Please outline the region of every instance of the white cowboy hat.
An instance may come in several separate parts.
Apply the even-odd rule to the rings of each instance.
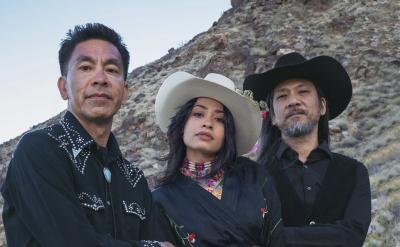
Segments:
[[[234,82],[222,75],[213,73],[209,74],[203,79],[182,71],[178,71],[167,77],[161,86],[156,97],[155,106],[155,110],[156,122],[160,127],[163,132],[167,132],[171,119],[175,115],[179,108],[193,98],[204,97],[215,99],[229,109],[233,116],[236,132],[236,142],[238,155],[244,154],[250,151],[251,147],[255,144],[259,136],[261,130],[262,120],[259,108],[255,102],[251,100],[251,97],[245,97],[236,90]]]

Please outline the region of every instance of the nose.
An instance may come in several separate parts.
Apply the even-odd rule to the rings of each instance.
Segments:
[[[287,103],[288,107],[292,107],[300,105],[300,101],[299,100],[295,95],[292,94],[288,96],[288,101]]]
[[[103,69],[100,69],[96,70],[94,76],[92,85],[97,85],[106,86],[108,84],[108,80],[104,70]]]
[[[212,129],[213,128],[212,121],[211,117],[205,117],[204,120],[202,127],[209,129]]]

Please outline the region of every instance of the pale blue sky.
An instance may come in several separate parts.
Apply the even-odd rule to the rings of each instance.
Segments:
[[[157,59],[166,54],[171,47],[175,48],[185,43],[199,33],[208,30],[214,21],[218,20],[224,11],[230,8],[230,0],[133,0],[95,1],[67,0],[58,1],[54,0],[0,0],[0,100],[1,104],[0,111],[1,120],[0,135],[0,143],[15,137],[27,130],[32,126],[48,119],[66,108],[66,102],[61,99],[56,86],[59,70],[57,57],[60,42],[67,31],[75,25],[90,22],[98,22],[108,25],[121,34],[131,54],[130,71],[139,66],[144,65]]]

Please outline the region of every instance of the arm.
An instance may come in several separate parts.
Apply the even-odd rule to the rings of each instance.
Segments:
[[[57,148],[57,144],[43,134],[42,135],[33,133],[25,136],[20,142],[14,154],[14,158],[10,164],[8,177],[9,181],[5,194],[5,198],[15,207],[15,213],[20,223],[37,243],[41,246],[66,246],[108,246],[117,247],[144,246],[142,242],[132,241],[126,242],[113,239],[111,235],[107,234],[100,234],[96,232],[88,221],[75,193],[71,168],[66,155],[61,149]]]
[[[368,172],[364,165],[358,164],[356,175],[356,180],[355,187],[345,212],[343,219],[337,221],[333,224],[319,224],[301,227],[285,227],[284,230],[287,246],[299,247],[304,246],[310,247],[315,246],[338,246],[355,247],[362,246],[366,236],[371,219],[371,196]]]
[[[265,226],[263,230],[266,241],[266,246],[271,247],[279,247],[284,246],[284,234],[283,229],[284,229],[282,220],[281,215],[281,206],[279,197],[274,185],[274,183],[268,173],[266,173],[263,188],[264,197],[266,198],[267,202],[267,208],[268,212],[265,216]]]
[[[144,221],[143,220],[140,228],[141,234],[141,239],[156,239],[160,241],[167,241],[172,243],[177,246],[176,239],[172,229],[169,224],[168,220],[162,211],[159,204],[155,202],[149,189],[146,181],[144,181],[144,186],[147,188],[143,190],[147,194],[143,197],[146,198],[146,211],[149,212]],[[170,246],[169,244],[165,246]]]

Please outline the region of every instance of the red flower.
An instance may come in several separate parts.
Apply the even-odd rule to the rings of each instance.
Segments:
[[[264,218],[264,217],[267,212],[266,208],[260,208],[260,212],[263,218]]]
[[[261,114],[262,114],[262,118],[265,119],[266,119],[267,115],[267,111],[262,111]]]
[[[189,233],[187,237],[188,241],[191,243],[195,243],[196,234],[194,233]]]

